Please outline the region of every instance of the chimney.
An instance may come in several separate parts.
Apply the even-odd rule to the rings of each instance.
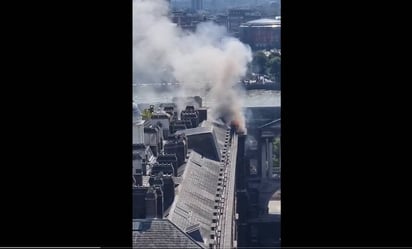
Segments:
[[[187,111],[194,112],[195,110],[194,106],[193,105],[190,105],[186,106],[185,110]]]
[[[155,190],[156,196],[156,217],[159,218],[163,218],[164,211],[165,201],[164,201],[167,196],[167,193],[165,193],[164,188],[164,183],[162,173],[158,173],[160,174],[150,176],[149,181],[150,186]]]
[[[164,106],[164,111],[170,115],[172,120],[173,118],[174,120],[174,107],[172,106],[166,106],[165,108]]]
[[[199,123],[201,123],[203,121],[207,120],[207,109],[205,108],[200,108],[196,111],[198,111],[199,117]]]
[[[144,135],[145,145],[149,145],[152,152],[154,156],[157,156],[159,151],[162,149],[163,131],[156,125],[151,125],[149,121],[146,126],[144,128]]]
[[[175,188],[174,184],[173,177],[169,175],[164,175],[163,178],[164,188],[163,186],[164,200],[164,209],[166,209],[170,207],[174,200],[175,194]]]
[[[162,133],[164,138],[167,138],[169,135],[169,129],[170,125],[171,115],[163,111],[164,112],[156,112],[152,115],[151,120],[151,124],[154,126],[158,126]]]
[[[139,187],[135,186],[137,187],[133,187],[133,206],[132,204],[133,213],[132,215],[133,219],[143,219],[146,217],[145,212],[145,198],[148,187]]]
[[[177,172],[174,168],[172,164],[172,163],[161,162],[157,162],[153,165],[152,170],[152,174],[155,175],[159,174],[160,172],[162,175],[165,174],[174,175],[177,176],[177,174],[175,175],[175,172]]]
[[[157,216],[157,197],[156,192],[153,187],[149,187],[146,193],[145,200],[145,208],[146,218],[156,218]]]
[[[157,161],[160,164],[165,164],[167,163],[172,164],[174,173],[174,176],[177,176],[178,162],[176,154],[162,154],[158,156]]]
[[[156,203],[156,217],[159,218],[163,218],[164,210],[164,198],[163,194],[162,187],[158,185],[155,185],[155,190],[157,198]]]
[[[198,111],[195,111],[193,106],[187,106],[185,110],[181,112],[181,120],[186,120],[190,121],[192,129],[198,126],[199,124],[199,118]]]
[[[141,171],[138,171],[134,176],[136,183],[134,183],[138,186],[142,186],[143,184],[143,176]]]
[[[201,106],[202,108],[202,98],[199,96],[195,96],[193,97],[195,101],[196,101],[200,108]]]
[[[179,136],[175,136],[165,144],[164,149],[165,154],[175,154],[177,158],[177,164],[179,168],[185,161],[185,158],[187,154],[187,143],[185,135],[177,135]]]
[[[146,160],[145,159],[142,163],[142,175],[147,175],[147,164],[148,164]]]
[[[156,185],[162,187],[163,190],[164,183],[163,179],[163,175],[162,172],[160,172],[155,175],[150,176],[149,181],[150,186],[154,186]]]

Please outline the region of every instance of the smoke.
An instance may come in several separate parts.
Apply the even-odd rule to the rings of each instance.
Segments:
[[[133,72],[134,82],[145,82],[178,81],[182,86],[184,92],[189,95],[198,95],[205,96],[211,100],[211,116],[217,118],[223,116],[227,123],[236,122],[243,130],[245,123],[242,111],[242,104],[240,94],[232,87],[247,73],[247,65],[252,59],[250,48],[234,38],[228,37],[225,28],[211,23],[200,23],[195,32],[183,31],[168,19],[168,3],[163,0],[133,0]]]

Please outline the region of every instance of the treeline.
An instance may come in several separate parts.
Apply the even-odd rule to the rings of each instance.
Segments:
[[[269,51],[265,50],[267,51],[258,51],[253,54],[253,59],[251,64],[250,65],[249,69],[249,73],[261,74],[262,75],[267,75],[271,78],[278,79],[280,79],[281,73],[281,55],[279,52],[275,51]]]

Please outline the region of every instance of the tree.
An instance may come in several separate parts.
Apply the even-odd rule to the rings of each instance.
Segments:
[[[266,65],[268,61],[267,62],[267,58],[264,52],[260,51],[259,51],[255,53],[253,57],[253,61],[252,63],[254,64],[256,71],[260,74],[265,74],[266,72]]]
[[[267,64],[268,70],[271,75],[276,75],[280,76],[281,68],[281,57],[279,56],[274,56],[268,60]]]

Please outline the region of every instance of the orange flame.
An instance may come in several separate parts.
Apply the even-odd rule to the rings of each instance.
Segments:
[[[240,121],[236,119],[235,119],[231,121],[231,127],[232,125],[235,129],[237,133],[241,133],[244,132],[242,127],[241,126]]]

